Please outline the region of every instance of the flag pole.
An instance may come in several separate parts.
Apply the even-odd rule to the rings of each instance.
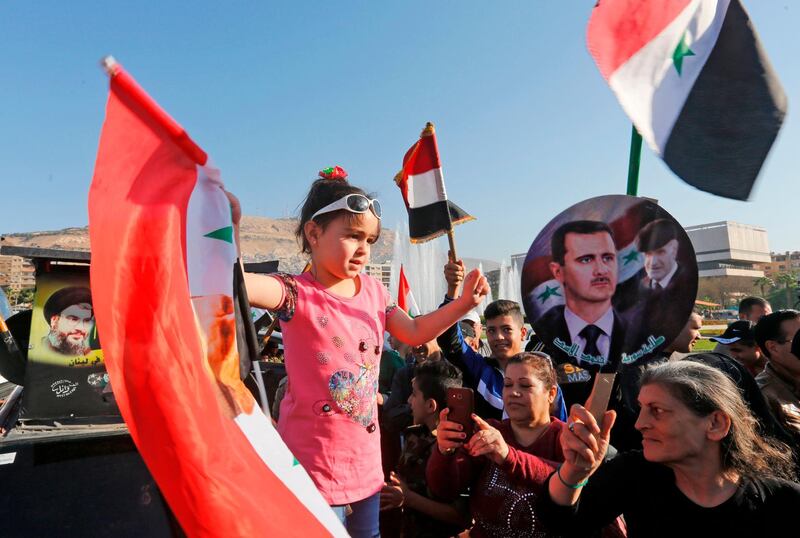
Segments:
[[[456,263],[458,259],[456,252],[455,242],[454,235],[454,231],[452,227],[447,233],[448,240],[449,244],[449,248],[450,262]]]
[[[207,163],[207,155],[188,135],[185,130],[150,97],[145,91],[122,67],[113,56],[106,56],[101,59],[100,64],[111,80],[112,88],[116,88],[124,94],[126,98],[132,100],[147,117],[150,121],[154,121],[183,152],[196,164],[203,166]]]
[[[22,364],[25,360],[22,356],[16,341],[9,328],[4,317],[0,313],[0,338],[3,342],[9,355]]]
[[[449,247],[450,262],[455,264],[458,259],[455,243],[454,230],[451,222],[450,228],[447,232]],[[435,132],[435,127],[433,122],[428,121],[420,136],[421,139],[424,136],[433,136]],[[436,149],[437,159],[438,161],[438,145],[434,136],[434,144]],[[448,206],[447,210],[449,215],[450,210]]]
[[[639,170],[640,166],[642,142],[642,137],[634,125],[632,125],[628,175],[627,184],[627,190],[626,194],[630,196],[638,196]]]

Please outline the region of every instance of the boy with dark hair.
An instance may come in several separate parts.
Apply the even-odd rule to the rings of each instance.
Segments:
[[[489,304],[485,310],[484,315],[487,320],[503,316],[509,316],[522,327],[524,324],[524,319],[519,304],[513,301],[500,299]]]
[[[486,337],[492,356],[486,357],[474,351],[465,341],[459,324],[453,325],[438,337],[437,341],[445,358],[462,370],[464,377],[464,385],[472,388],[476,395],[475,402],[475,411],[481,418],[502,420],[504,408],[502,397],[502,391],[504,383],[504,370],[509,359],[523,351],[527,331],[524,325],[524,319],[519,304],[508,300],[497,300],[487,306],[484,312]],[[450,262],[445,267],[444,271],[448,286],[448,290],[443,305],[457,298],[459,286],[464,277],[463,262]],[[566,409],[560,387],[554,405],[553,415],[561,420],[566,421]]]
[[[466,506],[462,503],[445,503],[434,500],[427,486],[425,473],[429,456],[436,445],[436,431],[441,410],[446,407],[446,394],[448,387],[462,387],[462,374],[456,367],[446,361],[428,361],[416,367],[412,381],[412,392],[408,399],[415,424],[405,430],[405,443],[397,467],[397,472],[391,475],[390,482],[385,485],[381,493],[381,510],[403,507],[402,536],[427,537],[446,537],[458,535],[465,527]]]

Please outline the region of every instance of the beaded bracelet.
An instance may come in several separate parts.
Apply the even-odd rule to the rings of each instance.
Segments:
[[[589,480],[588,476],[585,480],[584,480],[576,484],[571,484],[565,481],[561,475],[560,470],[563,464],[559,464],[557,468],[557,472],[556,473],[561,483],[566,487],[573,489],[578,489],[583,487],[587,485]]]

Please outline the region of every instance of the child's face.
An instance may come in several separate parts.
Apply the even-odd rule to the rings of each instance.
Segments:
[[[377,240],[380,230],[379,220],[370,212],[354,216],[348,215],[342,215],[330,222],[324,230],[317,228],[310,238],[312,253],[314,264],[318,269],[326,272],[331,276],[340,280],[351,279],[363,271],[365,266],[369,261],[371,245]]]
[[[415,425],[424,424],[431,415],[431,406],[419,390],[417,384],[416,377],[412,381],[412,392],[407,401],[412,411],[413,421]],[[433,413],[435,415],[435,409]]]
[[[495,359],[506,360],[521,352],[526,331],[515,318],[509,315],[504,315],[486,320],[486,334],[488,343]]]

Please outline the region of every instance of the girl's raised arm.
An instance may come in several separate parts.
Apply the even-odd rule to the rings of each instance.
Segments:
[[[246,288],[249,301],[252,306],[259,308],[273,310],[281,306],[284,293],[282,285],[276,278],[267,275],[244,272],[244,275]]]
[[[250,304],[258,308],[270,309],[274,309],[280,306],[283,298],[283,288],[280,282],[275,278],[265,275],[249,273],[244,272],[246,290]],[[241,261],[241,253],[239,227],[242,214],[240,202],[236,196],[229,192],[225,191],[230,203],[235,239],[238,253]]]
[[[485,277],[476,269],[469,273],[463,283],[463,292],[460,297],[432,312],[412,319],[404,311],[398,311],[387,320],[387,330],[394,336],[405,343],[415,346],[432,340],[461,319],[468,312],[480,303],[489,290],[489,285]]]

